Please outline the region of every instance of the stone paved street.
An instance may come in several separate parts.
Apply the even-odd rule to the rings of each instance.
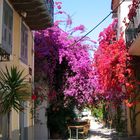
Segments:
[[[139,138],[131,138],[133,137],[129,138],[121,137],[122,138],[117,137],[117,136],[116,132],[112,129],[103,128],[103,125],[100,123],[96,122],[94,118],[93,117],[89,117],[89,118],[91,121],[90,125],[91,124],[89,137],[84,140],[140,140]],[[72,139],[70,140],[74,140],[76,139]],[[83,139],[78,139],[81,140]]]
[[[103,125],[95,121],[93,117],[90,117],[91,122],[90,133],[90,138],[87,139],[92,140],[112,140],[113,137],[114,137],[115,133],[116,132],[110,129],[104,128],[103,129]],[[115,140],[115,138],[113,139],[114,140]]]
[[[103,125],[95,121],[93,117],[90,117],[91,122],[90,133],[90,137],[86,140],[140,140],[140,138],[136,137],[118,137],[115,131],[112,129],[103,128]]]

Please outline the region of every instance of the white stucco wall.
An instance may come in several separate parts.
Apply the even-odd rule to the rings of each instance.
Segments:
[[[45,115],[46,111],[47,103],[45,100],[37,109],[36,112],[37,116],[37,120],[35,121],[34,130],[35,130],[34,133],[34,140],[47,140],[48,139],[48,135],[47,120],[47,116]]]
[[[131,5],[132,1],[133,0],[127,0],[123,2],[118,9],[118,14],[117,12],[118,16],[118,39],[122,30],[122,32],[124,32],[126,27],[124,23],[123,22],[125,17],[127,22],[129,21],[128,18],[128,14],[129,10],[128,6]],[[125,39],[125,35],[124,33],[124,37]],[[121,1],[123,0],[119,0]]]

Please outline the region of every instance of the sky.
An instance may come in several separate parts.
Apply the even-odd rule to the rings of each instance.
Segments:
[[[71,17],[73,22],[72,26],[74,27],[79,25],[82,24],[86,27],[86,31],[83,35],[85,34],[98,24],[101,20],[107,16],[111,11],[111,0],[60,0],[62,3],[62,10],[63,10],[68,13]],[[87,36],[91,37],[92,40],[97,40],[98,38],[99,33],[105,28],[112,22],[112,18],[111,16],[105,20],[102,24],[91,33]]]

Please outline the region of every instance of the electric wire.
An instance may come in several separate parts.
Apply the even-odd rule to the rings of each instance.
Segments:
[[[109,14],[104,18],[95,26],[88,32],[83,36],[79,39],[74,42],[74,43],[68,46],[73,46],[74,45],[83,39],[89,34],[92,32],[100,25],[114,12],[115,12],[116,8],[117,10],[125,0],[122,0]]]

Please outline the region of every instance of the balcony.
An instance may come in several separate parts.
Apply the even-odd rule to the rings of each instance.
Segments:
[[[129,54],[132,55],[140,55],[140,9],[139,7],[136,11],[137,13],[135,17],[132,17],[134,18],[130,21],[128,26],[125,31],[126,41],[126,45],[128,49]]]
[[[24,20],[27,24],[32,30],[40,30],[44,29],[53,25],[53,16],[54,4],[53,0],[15,0],[11,0],[11,3],[16,11],[22,16]]]
[[[130,22],[128,27],[127,27],[125,31],[126,41],[127,48],[129,49],[132,43],[134,42],[138,35],[138,28],[136,28],[134,27],[132,22]]]

